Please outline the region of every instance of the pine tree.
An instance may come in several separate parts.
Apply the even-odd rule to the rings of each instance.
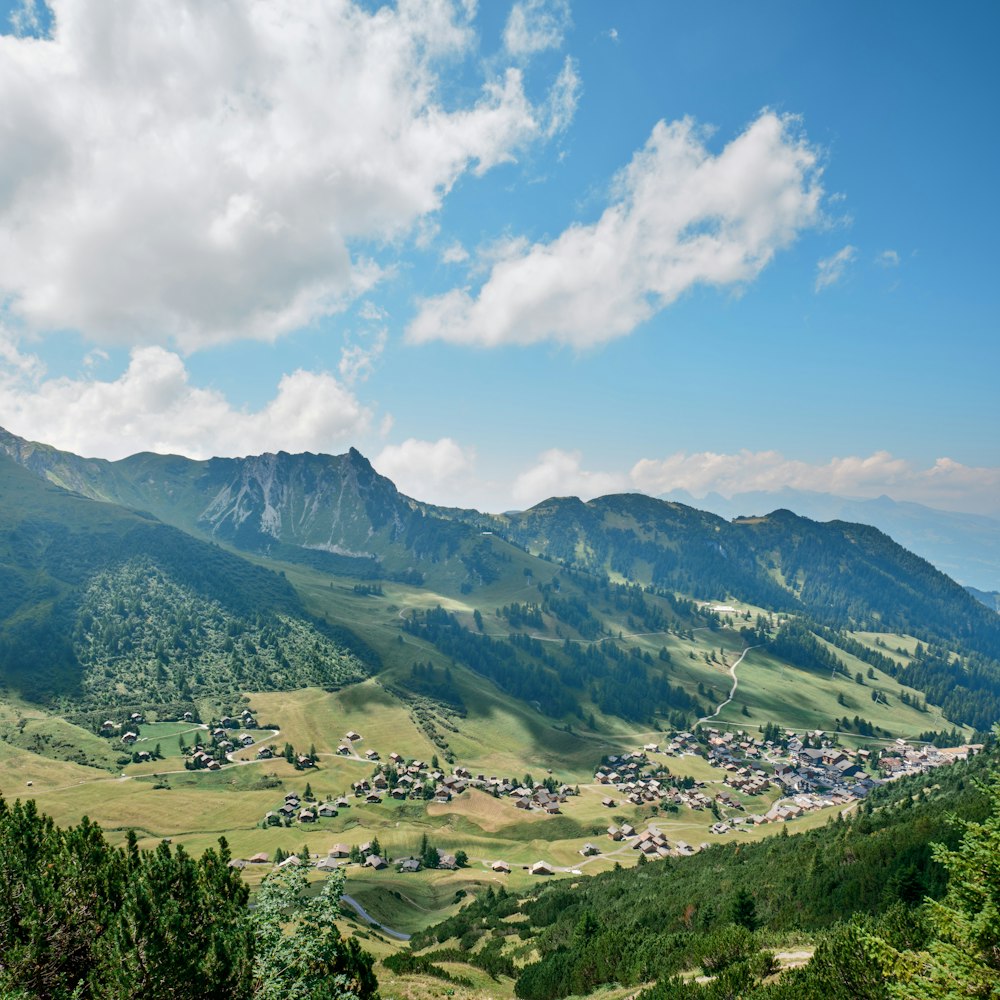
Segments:
[[[730,918],[732,923],[745,928],[751,932],[756,930],[758,926],[755,901],[749,892],[742,887],[737,892],[730,905]]]
[[[895,975],[889,993],[899,1000],[965,1000],[969,998],[994,998],[1000,995],[1000,822],[1000,775],[996,775],[988,785],[993,801],[992,814],[982,823],[963,821],[964,835],[958,848],[953,851],[938,845],[933,857],[947,869],[949,877],[948,891],[943,899],[926,903],[926,916],[934,931],[934,938],[924,950],[894,952],[876,938],[874,944],[883,954],[890,953]]]

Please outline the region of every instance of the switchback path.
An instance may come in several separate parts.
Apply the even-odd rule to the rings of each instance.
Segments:
[[[731,689],[728,698],[719,705],[715,712],[698,720],[698,723],[704,723],[718,716],[725,707],[732,702],[738,688],[738,679],[736,673],[737,668],[743,660],[745,656],[751,649],[758,648],[764,644],[758,644],[754,646],[749,646],[744,649],[738,658],[728,671],[733,681]]]

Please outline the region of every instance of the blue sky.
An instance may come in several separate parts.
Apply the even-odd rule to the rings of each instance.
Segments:
[[[0,51],[0,387],[0,424],[17,433],[86,454],[120,457],[143,448],[202,456],[279,450],[340,452],[354,444],[409,493],[433,501],[497,509],[530,504],[554,493],[797,488],[904,499],[1000,516],[1000,426],[995,98],[1000,76],[990,45],[1000,21],[997,5],[737,3],[482,3],[474,14],[465,4],[248,3],[235,9],[165,0],[130,8],[84,3],[2,7]]]

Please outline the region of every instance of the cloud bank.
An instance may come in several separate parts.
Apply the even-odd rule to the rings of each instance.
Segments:
[[[181,454],[194,458],[256,454],[267,451],[329,451],[346,446],[368,431],[374,414],[331,374],[298,370],[280,377],[275,396],[258,411],[235,409],[219,391],[191,386],[183,360],[175,353],[154,346],[133,348],[128,368],[115,380],[44,378],[38,361],[19,354],[20,366],[0,375],[0,424],[14,433],[83,455],[117,459],[141,451]],[[0,336],[0,355],[5,356]]]
[[[1000,467],[969,467],[944,456],[927,467],[880,450],[868,456],[835,457],[825,462],[809,462],[788,458],[777,451],[722,453],[705,452],[693,453],[679,452],[662,459],[641,458],[627,471],[585,470],[580,453],[551,448],[513,480],[512,497],[519,507],[528,507],[552,496],[578,496],[585,501],[608,493],[635,491],[657,496],[683,489],[698,498],[714,491],[727,497],[744,492],[780,490],[785,487],[859,498],[874,498],[884,494],[942,509],[1000,517]]]
[[[487,347],[549,340],[583,349],[627,334],[696,285],[739,287],[757,277],[773,256],[819,219],[822,193],[818,152],[799,134],[796,119],[766,111],[716,156],[706,148],[704,132],[691,120],[656,124],[648,141],[616,179],[611,203],[594,224],[572,226],[551,242],[530,244],[514,239],[501,249],[483,285],[475,292],[461,287],[423,301],[406,334],[413,344],[437,340]]]
[[[910,500],[931,506],[966,512],[1000,515],[1000,468],[966,466],[947,457],[939,458],[929,468],[880,450],[868,456],[835,457],[824,463],[811,463],[788,458],[776,451],[753,452],[746,450],[731,454],[678,452],[664,459],[642,459],[631,468],[630,479],[637,489],[656,495],[683,488],[698,497],[713,491],[728,496],[741,492],[778,490],[785,487],[857,497],[876,497],[884,493],[898,500]]]
[[[243,337],[270,340],[339,309],[378,280],[381,268],[354,248],[400,239],[436,210],[459,176],[487,171],[567,122],[577,84],[570,64],[538,107],[526,95],[520,66],[504,68],[462,104],[448,105],[443,72],[475,52],[471,5],[454,0],[401,0],[393,7],[343,0],[255,0],[234,4],[179,0],[148,0],[140,5],[53,0],[54,28],[49,38],[0,37],[0,301],[28,331],[77,329],[94,342],[125,344],[171,343],[186,351]],[[521,4],[523,25],[507,41],[529,55],[548,30],[540,4]]]

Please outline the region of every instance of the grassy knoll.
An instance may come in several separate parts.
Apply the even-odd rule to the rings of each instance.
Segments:
[[[903,685],[876,670],[876,679],[859,686],[850,678],[793,668],[771,656],[766,648],[750,650],[738,669],[739,687],[734,700],[719,717],[719,721],[751,726],[773,721],[788,727],[832,729],[835,719],[857,715],[898,736],[913,737],[924,731],[951,727],[934,708],[922,713],[900,701]],[[885,693],[878,703],[872,701],[871,694],[874,689]],[[750,714],[747,718],[741,711],[745,704]],[[842,694],[844,704],[837,702]],[[839,651],[837,656],[848,657]]]
[[[874,651],[881,653],[894,659],[903,666],[909,665],[919,640],[912,636],[895,633],[882,633],[858,631],[851,633],[855,639]]]
[[[437,749],[412,720],[407,705],[387,691],[380,680],[372,679],[337,692],[326,692],[313,688],[284,692],[253,693],[250,704],[261,721],[276,721],[282,729],[276,741],[280,746],[289,741],[301,753],[314,746],[319,754],[335,754],[349,730],[355,729],[363,738],[352,746],[360,754],[375,748],[385,757],[393,750],[405,756],[429,760]]]

